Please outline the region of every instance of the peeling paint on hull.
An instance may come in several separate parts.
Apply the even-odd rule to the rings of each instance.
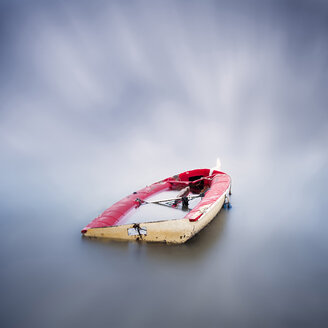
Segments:
[[[85,237],[107,238],[108,239],[132,241],[140,240],[150,242],[162,242],[172,244],[180,244],[184,243],[195,235],[205,227],[219,212],[224,204],[226,197],[230,191],[230,183],[225,192],[211,206],[207,208],[198,220],[192,221],[186,218],[181,219],[141,223],[137,226],[142,229],[143,233],[137,233],[129,234],[130,229],[136,229],[136,224],[120,225],[116,225],[108,227],[92,228],[87,230],[84,234]]]

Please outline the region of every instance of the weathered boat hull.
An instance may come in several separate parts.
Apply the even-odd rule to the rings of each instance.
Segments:
[[[141,233],[131,234],[128,233],[129,229],[136,229],[134,224],[111,226],[112,227],[94,228],[88,229],[84,236],[89,237],[104,238],[116,240],[130,240],[132,241],[141,240],[149,242],[162,242],[172,244],[180,244],[184,243],[195,235],[205,227],[218,214],[225,202],[225,197],[229,192],[229,187],[226,192],[211,206],[206,213],[204,213],[200,219],[196,221],[191,221],[185,218],[181,219],[151,222],[140,223],[139,226]],[[146,230],[146,234],[142,233]]]
[[[231,190],[231,180],[228,174],[219,171],[206,169],[197,169],[188,171],[155,183],[128,196],[116,203],[85,227],[81,232],[86,237],[103,238],[121,240],[140,240],[152,242],[183,243],[190,239],[208,224],[218,213],[222,207],[229,199],[229,194]],[[188,212],[184,218],[140,223],[124,224],[124,216],[132,210],[147,202],[146,199],[164,190],[180,190],[187,186],[203,197],[197,206]],[[201,190],[206,190],[206,194],[202,194]]]

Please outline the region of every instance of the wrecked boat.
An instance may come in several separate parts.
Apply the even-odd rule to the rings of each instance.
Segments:
[[[140,240],[152,242],[183,243],[190,239],[209,223],[218,213],[223,206],[230,207],[231,179],[229,175],[217,169],[205,169],[196,169],[184,172],[154,183],[138,191],[134,192],[116,203],[107,209],[84,228],[80,232],[86,237],[94,237],[121,240]]]

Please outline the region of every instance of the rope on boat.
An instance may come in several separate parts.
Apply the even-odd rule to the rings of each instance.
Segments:
[[[136,200],[134,200],[138,203],[139,207],[140,205],[149,204],[154,204],[171,206],[172,207],[177,205],[179,201],[182,201],[183,205],[183,206],[188,207],[189,202],[190,200],[205,196],[205,192],[203,192],[198,195],[185,196],[181,197],[175,197],[177,198],[159,200],[151,201],[141,200],[140,198],[136,198]]]
[[[204,191],[197,195],[186,196],[188,195],[182,195],[175,198],[152,201],[148,201],[137,198],[135,200],[137,206],[135,207],[138,207],[144,204],[155,204],[169,206],[175,208],[179,202],[183,202],[182,203],[183,208],[188,208],[189,202],[191,200],[200,197],[204,197],[206,191]],[[213,179],[215,175],[213,173],[212,175],[205,177],[192,181],[177,181],[179,180],[172,181],[168,181],[169,183],[174,184],[181,184],[186,185],[187,183],[187,187],[190,191],[190,186],[195,185],[205,180],[211,180]]]

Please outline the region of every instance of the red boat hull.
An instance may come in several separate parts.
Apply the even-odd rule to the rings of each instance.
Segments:
[[[204,196],[197,206],[187,213],[184,219],[194,222],[200,219],[204,213],[204,209],[207,209],[217,202],[230,188],[231,182],[230,176],[223,172],[209,169],[194,169],[168,178],[155,183],[129,195],[116,203],[107,209],[84,228],[81,230],[82,234],[86,234],[90,229],[111,227],[120,225],[120,222],[128,212],[140,205],[138,201],[142,200],[143,201],[152,196],[164,190],[180,190],[188,185],[192,191],[196,193],[200,193],[206,191]]]

